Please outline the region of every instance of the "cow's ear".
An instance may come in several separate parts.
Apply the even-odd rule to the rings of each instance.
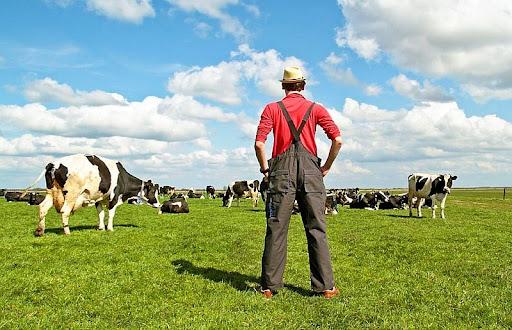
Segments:
[[[451,176],[451,177],[452,180],[456,180],[457,178],[457,176]]]

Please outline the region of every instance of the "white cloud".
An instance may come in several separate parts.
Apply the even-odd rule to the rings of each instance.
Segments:
[[[111,0],[107,1],[101,0],[86,0],[88,9],[97,12],[98,14],[106,16],[110,18],[133,23],[141,23],[145,17],[154,17],[155,13],[150,0]]]
[[[368,60],[373,59],[378,55],[380,51],[379,46],[376,41],[372,38],[363,38],[359,37],[355,34],[352,26],[349,24],[343,29],[337,29],[336,40],[337,45],[341,47],[347,46],[354,50],[358,55]]]
[[[112,137],[98,138],[68,137],[53,135],[47,135],[37,136],[30,134],[24,134],[22,136],[10,139],[0,137],[0,155],[5,156],[36,156],[40,155],[55,156],[60,156],[77,153],[94,154],[116,158],[137,157],[166,152],[174,148],[175,143],[146,139],[138,139],[116,136]]]
[[[359,85],[360,83],[357,78],[353,74],[351,68],[346,68],[342,66],[343,62],[343,58],[340,57],[333,53],[329,53],[331,54],[323,61],[319,64],[322,69],[329,79],[333,81],[339,82],[346,85]]]
[[[381,94],[382,92],[382,88],[379,86],[374,84],[370,84],[365,87],[365,94],[369,96],[377,96]]]
[[[379,95],[382,91],[381,87],[377,85],[373,84],[367,85],[356,78],[351,69],[351,68],[344,66],[345,62],[345,58],[337,55],[332,51],[319,65],[329,80],[340,83],[344,85],[355,86],[359,87],[363,90],[366,95],[373,96]]]
[[[226,104],[233,105],[240,104],[245,94],[244,83],[249,81],[254,83],[259,90],[270,96],[278,97],[283,94],[279,80],[282,76],[283,68],[290,65],[304,66],[303,62],[295,57],[288,57],[284,58],[274,49],[263,52],[257,52],[244,43],[237,51],[232,53],[233,60],[229,62],[224,61],[214,66],[201,67],[195,67],[186,71],[178,71],[169,79],[168,88],[170,92],[186,95],[203,97]]]
[[[249,38],[250,33],[237,18],[227,14],[224,9],[226,6],[239,4],[239,0],[166,0],[172,5],[187,12],[197,12],[212,18],[219,20],[221,30],[235,37],[240,41],[245,41]],[[258,10],[256,6],[251,6],[250,10],[247,6],[246,8],[254,13]]]
[[[389,56],[391,61],[400,67],[414,70],[431,76],[453,78],[467,85],[473,85],[476,95],[480,100],[496,98],[510,99],[512,95],[507,92],[512,86],[512,26],[510,16],[512,4],[509,0],[473,1],[462,1],[422,0],[389,2],[377,0],[358,1],[348,0],[338,0],[347,22],[345,27],[338,32],[337,41],[340,46],[351,48],[362,57],[369,60],[374,59],[382,52]]]
[[[88,10],[93,11],[100,15],[122,21],[139,24],[147,17],[155,17],[155,12],[150,0],[107,0],[109,1],[101,0],[85,0],[85,3]],[[45,0],[46,3],[53,3],[64,8],[69,6],[73,3],[78,1],[72,0]]]
[[[173,118],[158,111],[163,99],[155,97],[148,97],[141,102],[132,102],[124,106],[116,105],[68,107],[49,109],[40,104],[35,103],[22,106],[12,105],[0,105],[0,120],[4,123],[25,131],[44,134],[51,134],[74,137],[97,137],[120,136],[167,141],[178,141],[191,140],[205,136],[205,127],[202,122],[191,120]]]
[[[200,120],[214,120],[222,122],[235,121],[239,118],[235,113],[226,113],[220,108],[208,105],[205,105],[197,101],[190,96],[185,96],[176,94],[171,97],[163,99],[158,107],[158,113],[163,114],[171,118],[178,118],[186,120],[191,120],[195,119]]]
[[[212,31],[212,27],[208,24],[203,22],[199,22],[196,24],[194,24],[194,28],[193,29],[196,34],[200,37],[203,38],[207,38],[211,31]]]
[[[357,162],[387,162],[394,161],[411,162],[418,159],[447,159],[472,158],[474,162],[484,156],[495,155],[501,155],[507,162],[512,162],[510,151],[512,147],[512,124],[493,115],[467,117],[462,109],[458,107],[456,103],[444,103],[426,102],[416,106],[409,110],[400,110],[392,111],[380,109],[371,105],[359,103],[351,99],[347,99],[342,111],[329,110],[334,120],[342,130],[344,142],[343,153],[351,160]]]
[[[512,99],[512,87],[505,88],[493,87],[488,87],[479,85],[471,84],[462,84],[462,89],[472,96],[478,103],[484,103],[491,99],[504,100],[508,100]]]
[[[443,102],[452,101],[453,99],[449,96],[439,87],[434,85],[427,80],[423,81],[423,88],[418,81],[407,78],[404,74],[400,74],[394,77],[390,81],[390,83],[393,87],[397,93],[413,100],[418,101],[424,101]]]
[[[238,62],[222,62],[215,66],[208,66],[203,68],[195,67],[189,70],[176,72],[169,80],[168,85],[168,90],[173,93],[177,93],[187,95],[204,97],[221,103],[233,105],[241,103],[241,64]]]
[[[56,102],[65,105],[89,105],[93,106],[100,105],[125,105],[129,102],[121,95],[116,93],[110,93],[99,90],[89,91],[89,92],[77,90],[73,90],[68,84],[61,84],[50,78],[47,77],[41,80],[35,80],[29,83],[25,88],[24,93],[28,100],[35,102],[40,102],[44,103],[49,102]]]

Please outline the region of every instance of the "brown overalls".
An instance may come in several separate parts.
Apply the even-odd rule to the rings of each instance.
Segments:
[[[295,126],[282,102],[278,102],[294,138],[293,142],[285,152],[269,160],[269,189],[266,204],[266,212],[267,224],[264,253],[262,259],[262,272],[261,281],[262,289],[269,289],[274,292],[283,287],[283,275],[285,267],[287,251],[287,238],[289,223],[294,201],[297,200],[306,234],[308,246],[311,286],[313,291],[318,292],[334,288],[334,282],[329,250],[326,234],[325,211],[326,192],[320,167],[320,159],[312,154],[305,148],[300,140],[300,135],[311,113],[314,102],[308,109],[298,129]]]

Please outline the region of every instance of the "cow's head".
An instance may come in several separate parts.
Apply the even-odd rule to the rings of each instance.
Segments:
[[[457,179],[457,176],[453,176],[449,174],[444,174],[440,175],[435,179],[433,184],[437,193],[450,194],[453,182],[453,181]]]
[[[144,182],[142,193],[142,198],[147,201],[147,203],[156,208],[160,207],[160,204],[158,198],[159,185],[157,184],[153,184],[150,179],[146,182]]]

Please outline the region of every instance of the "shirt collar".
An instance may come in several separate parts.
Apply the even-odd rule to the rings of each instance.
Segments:
[[[301,93],[296,91],[293,91],[291,92],[286,96],[282,99],[293,98],[304,98],[304,97]]]

